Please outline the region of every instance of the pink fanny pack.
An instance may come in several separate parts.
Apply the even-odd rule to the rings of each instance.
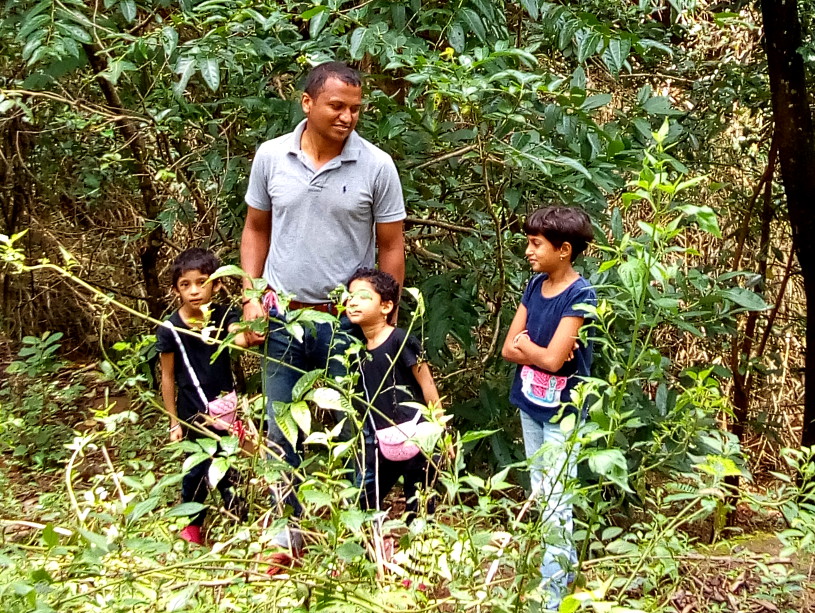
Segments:
[[[440,432],[439,427],[431,422],[419,422],[420,414],[417,410],[416,416],[410,421],[381,429],[375,430],[375,434],[379,449],[383,457],[392,461],[405,461],[411,459],[419,454],[421,450],[415,439],[426,439]]]
[[[559,406],[562,400],[561,396],[562,392],[566,387],[568,381],[568,377],[552,375],[532,367],[528,365],[524,365],[521,370],[521,390],[525,398],[532,403],[538,406],[549,407],[554,408]]]
[[[238,400],[235,390],[208,402],[206,406],[208,415],[213,419],[212,426],[219,430],[230,430],[235,423],[237,416],[237,408]]]

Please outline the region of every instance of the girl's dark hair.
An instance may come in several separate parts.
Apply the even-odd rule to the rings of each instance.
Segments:
[[[354,273],[348,282],[348,288],[354,280],[362,280],[367,281],[372,285],[374,290],[380,297],[383,302],[391,301],[395,306],[388,315],[387,322],[390,324],[395,313],[399,301],[400,291],[400,285],[393,276],[386,272],[377,269],[369,268],[359,268]]]
[[[536,210],[528,216],[522,229],[526,235],[541,236],[545,237],[555,248],[559,248],[567,241],[572,247],[571,259],[572,263],[583,252],[594,237],[593,230],[589,216],[581,209],[573,207],[550,206]]]
[[[358,72],[343,62],[335,61],[331,61],[319,65],[312,69],[306,78],[304,86],[304,91],[312,98],[316,98],[329,78],[335,78],[348,85],[356,87],[361,87],[361,78]]]
[[[171,283],[173,288],[176,288],[179,278],[185,273],[192,270],[197,270],[205,275],[210,276],[217,270],[220,265],[219,259],[211,252],[207,250],[199,248],[190,248],[180,253],[174,260],[171,266]]]

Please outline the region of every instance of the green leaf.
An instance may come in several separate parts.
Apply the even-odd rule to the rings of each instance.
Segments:
[[[224,265],[226,266],[221,266],[209,277],[209,281],[213,281],[220,278],[231,276],[242,278],[249,277],[239,266],[233,265]]]
[[[203,79],[212,92],[217,91],[220,84],[220,73],[218,60],[210,57],[198,57],[198,69]]]
[[[151,497],[136,504],[128,517],[128,521],[133,522],[154,510],[160,500],[158,497]]]
[[[587,457],[589,468],[598,475],[606,478],[628,491],[630,491],[627,481],[628,479],[628,472],[627,463],[625,457],[620,449],[593,449],[587,451]]]
[[[350,530],[356,533],[360,531],[366,519],[365,511],[355,508],[354,508],[340,512],[340,521]]]
[[[318,13],[317,15],[310,19],[309,26],[309,34],[312,39],[316,39],[328,21],[330,16],[330,12],[327,9]]]
[[[110,547],[105,536],[89,531],[80,528],[79,532],[92,547],[96,547],[105,552],[110,552]]]
[[[668,98],[661,96],[655,96],[648,99],[642,106],[643,110],[652,115],[663,115],[667,116],[676,115],[680,115],[683,113],[674,109],[671,106],[670,100]]]
[[[295,422],[304,433],[306,435],[310,434],[311,430],[311,414],[308,404],[304,401],[291,403],[290,414]]]
[[[537,21],[539,17],[539,13],[538,0],[520,0],[521,5],[527,12],[532,20]]]
[[[365,52],[365,44],[367,36],[369,30],[364,27],[358,27],[353,32],[350,38],[349,51],[353,60],[361,60]]]
[[[191,516],[196,514],[205,509],[206,505],[196,502],[185,502],[169,510],[166,514],[167,517],[174,517]]]
[[[197,583],[193,583],[182,590],[176,593],[167,601],[166,608],[166,612],[171,612],[180,611],[188,608],[188,607],[194,599],[195,594],[199,591],[199,587]]]
[[[192,454],[185,459],[182,468],[183,473],[189,472],[190,469],[200,463],[211,459],[211,455],[207,453],[202,452],[198,452]]]
[[[711,207],[707,206],[683,205],[676,208],[695,220],[700,229],[716,237],[721,238],[721,232],[718,223],[718,217]],[[697,179],[704,180],[704,177],[697,177]],[[690,180],[683,183],[690,183]]]
[[[576,423],[576,415],[572,413],[564,417],[559,423],[559,428],[562,433],[569,435],[575,427]]]
[[[586,178],[591,180],[591,175],[587,169],[578,161],[566,156],[558,156],[545,161],[555,164],[569,167],[583,174]]]
[[[605,548],[608,553],[614,555],[623,555],[633,553],[638,550],[636,545],[628,541],[620,539],[607,544]]]
[[[365,553],[365,549],[357,543],[350,541],[346,541],[336,549],[337,555],[343,560],[350,562],[359,557],[363,556]]]
[[[615,39],[610,40],[601,57],[606,66],[612,74],[617,75],[623,67],[630,50],[631,44],[629,39]]]
[[[579,63],[584,63],[588,58],[597,53],[599,47],[602,41],[602,36],[599,34],[591,30],[584,29],[576,32],[576,37],[578,41],[577,59]]]
[[[707,455],[706,462],[697,464],[695,468],[720,479],[730,476],[740,476],[742,473],[734,461],[728,457],[713,455]]]
[[[480,16],[471,8],[465,7],[460,10],[458,14],[459,17],[478,38],[482,42],[486,42],[487,36],[485,28]]]
[[[292,399],[296,401],[301,400],[304,394],[310,390],[311,390],[315,383],[324,373],[324,369],[317,369],[306,373],[297,381],[292,389]]]
[[[273,407],[275,422],[288,441],[294,446],[297,442],[299,432],[297,424],[292,416],[290,403],[286,403],[275,401]]]
[[[329,7],[324,5],[317,5],[301,13],[301,18],[305,21],[309,20],[320,13],[329,11]]]
[[[207,475],[207,479],[211,487],[215,487],[223,478],[226,474],[230,466],[230,463],[228,459],[223,457],[218,457],[212,461],[209,467]]]
[[[301,489],[304,500],[318,508],[331,507],[332,503],[331,495],[327,492],[313,489]]]
[[[597,94],[588,97],[579,108],[585,111],[592,110],[609,104],[612,100],[612,94]]]
[[[498,432],[498,430],[480,431],[474,430],[465,433],[461,438],[461,443],[464,444],[470,443],[481,439],[489,437]]]
[[[178,34],[176,30],[169,26],[165,26],[162,30],[162,43],[166,58],[169,58],[175,50],[178,43]]]
[[[646,272],[645,263],[637,259],[632,259],[624,262],[618,266],[617,271],[625,289],[629,292],[638,304],[643,294]]]
[[[730,288],[716,292],[718,295],[735,303],[741,307],[749,311],[762,311],[771,308],[763,299],[763,298],[754,292],[744,288]]]
[[[176,74],[179,74],[179,82],[173,86],[173,91],[177,96],[181,96],[184,92],[190,79],[195,71],[196,64],[194,58],[187,56],[183,56],[178,58],[175,69]]]
[[[610,540],[618,536],[623,532],[622,528],[615,526],[609,526],[602,531],[601,540],[605,541]]]
[[[43,541],[47,547],[52,548],[59,544],[59,537],[56,532],[52,523],[48,523],[45,527],[42,532],[41,537]]]
[[[137,13],[137,9],[136,4],[134,0],[121,0],[120,4],[119,6],[123,16],[127,23],[131,23],[135,20]]]
[[[197,445],[206,453],[211,457],[216,455],[218,451],[218,442],[217,440],[208,437],[204,438],[201,438],[196,441]]]
[[[82,43],[89,44],[93,42],[89,33],[81,27],[75,24],[64,22],[58,22],[56,25],[58,31],[67,36]]]
[[[465,49],[466,39],[463,27],[460,22],[454,22],[451,26],[448,32],[448,41],[451,47],[458,53],[462,53]]]

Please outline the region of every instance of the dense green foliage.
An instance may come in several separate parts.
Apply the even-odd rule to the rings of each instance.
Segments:
[[[581,480],[570,485],[579,511],[581,556],[589,587],[564,607],[660,611],[680,582],[700,524],[718,539],[737,493],[723,481],[749,472],[738,439],[720,428],[731,416],[727,378],[733,374],[768,381],[787,364],[774,339],[801,332],[795,310],[766,319],[766,337],[757,356],[744,349],[740,316],[765,312],[776,296],[771,273],[740,254],[751,251],[783,261],[788,247],[768,240],[787,228],[771,224],[776,206],[770,180],[763,217],[754,212],[769,143],[767,87],[755,41],[757,26],[751,11],[716,13],[696,3],[493,1],[301,1],[12,0],[0,9],[0,103],[3,293],[3,329],[26,339],[0,392],[1,450],[15,469],[51,477],[67,463],[65,492],[45,494],[33,532],[17,532],[0,554],[0,595],[11,610],[379,610],[535,610],[534,579],[544,526],[515,484],[526,482],[515,416],[507,400],[511,369],[499,356],[500,343],[529,274],[523,254],[522,218],[545,201],[586,207],[596,224],[597,245],[578,264],[599,292],[595,375],[582,389],[592,418],[578,433]],[[420,289],[425,309],[407,300],[401,316],[420,328],[459,433],[455,459],[443,474],[440,522],[415,525],[400,540],[419,567],[409,578],[381,574],[369,517],[353,508],[355,495],[337,449],[314,427],[316,453],[301,475],[311,549],[291,581],[268,581],[253,556],[264,549],[267,529],[212,522],[213,551],[190,551],[172,538],[191,508],[167,511],[177,488],[180,450],[164,449],[163,418],[151,385],[149,332],[166,305],[161,264],[186,245],[210,245],[233,264],[245,210],[242,199],[252,155],[259,142],[289,131],[299,119],[298,83],[310,66],[333,57],[351,61],[368,74],[360,133],[395,157],[407,200],[408,284]],[[67,371],[55,352],[65,339],[106,354],[92,385],[130,394],[133,411],[78,415],[89,382]],[[779,507],[791,529],[780,535],[784,546],[813,549],[813,510],[799,501],[812,487],[806,454],[787,454],[787,471],[804,473],[800,482],[750,504]],[[253,523],[269,507],[262,480],[280,480],[281,465],[241,456],[233,446],[217,466],[236,464],[262,479],[250,485]],[[794,609],[797,601],[783,592],[802,583],[792,566],[767,566],[754,596]],[[291,409],[291,427],[304,426],[308,412],[301,403]],[[27,516],[8,489],[8,519]],[[96,475],[75,470],[82,458],[100,465]],[[311,376],[300,391],[306,400],[311,386],[329,384]]]

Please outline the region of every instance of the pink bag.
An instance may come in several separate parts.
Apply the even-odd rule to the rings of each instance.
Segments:
[[[421,414],[417,413],[413,420],[375,431],[376,437],[380,451],[385,458],[392,461],[406,461],[418,455],[421,449],[413,439],[431,436],[439,432],[438,426],[430,422],[417,423]]]
[[[546,407],[556,407],[560,406],[561,400],[561,393],[565,388],[569,377],[553,375],[527,365],[523,365],[520,376],[522,384],[521,390],[526,399],[536,405]]]
[[[236,392],[234,390],[227,394],[219,397],[207,403],[207,410],[208,414],[213,420],[212,426],[219,430],[230,430],[236,422],[238,401]]]

